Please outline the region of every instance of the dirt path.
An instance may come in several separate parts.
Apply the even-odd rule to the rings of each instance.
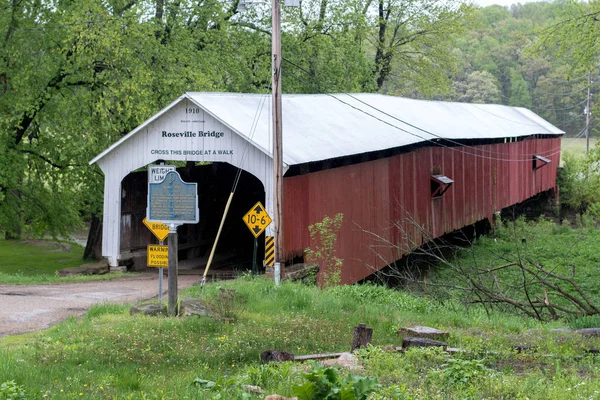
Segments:
[[[44,329],[64,320],[69,316],[83,315],[91,305],[101,303],[131,303],[152,298],[158,295],[158,274],[150,273],[132,277],[123,278],[107,281],[95,281],[76,283],[48,284],[40,285],[0,285],[0,336],[12,335]],[[178,287],[182,289],[198,282],[200,277],[196,275],[180,275],[178,281]],[[163,288],[166,294],[167,286],[166,276],[163,282]]]

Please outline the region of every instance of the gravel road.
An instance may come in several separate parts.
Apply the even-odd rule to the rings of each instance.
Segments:
[[[64,320],[68,317],[83,315],[90,306],[99,303],[134,303],[140,300],[146,300],[158,296],[158,273],[145,273],[138,276],[122,278],[106,281],[96,281],[73,283],[30,285],[0,285],[0,336],[13,335],[44,329]],[[178,279],[178,285],[180,289],[190,286],[199,281],[200,275],[180,275]],[[162,297],[166,300],[167,280],[166,275],[162,285],[166,294]]]

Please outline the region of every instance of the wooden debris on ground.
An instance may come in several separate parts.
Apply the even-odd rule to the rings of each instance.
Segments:
[[[513,349],[517,351],[517,353],[531,353],[536,351],[537,350],[536,346],[532,345],[516,344],[518,345],[513,346]]]
[[[441,347],[445,350],[448,348],[447,343],[431,339],[410,337],[404,337],[402,345],[402,349],[404,350],[410,347]]]
[[[269,350],[264,352],[260,354],[261,362],[262,363],[291,361],[296,360],[294,354],[282,351],[274,350]]]
[[[362,347],[366,347],[367,345],[371,343],[372,336],[373,330],[372,328],[368,328],[365,323],[361,323],[356,327],[354,329],[352,344],[351,351],[352,352]]]
[[[321,360],[326,359],[337,358],[344,354],[343,352],[338,352],[340,353],[321,353],[298,356],[294,356],[294,361],[298,361]]]

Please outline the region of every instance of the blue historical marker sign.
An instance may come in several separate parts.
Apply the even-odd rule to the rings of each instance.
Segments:
[[[187,223],[197,223],[199,219],[197,188],[197,184],[183,182],[178,172],[172,171],[167,173],[165,179],[159,183],[149,183],[148,188],[148,197],[147,220],[151,222],[161,222],[168,225],[171,224],[179,225]]]

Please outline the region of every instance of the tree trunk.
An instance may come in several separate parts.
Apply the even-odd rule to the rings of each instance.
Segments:
[[[102,221],[99,217],[94,214],[92,217],[90,228],[86,245],[83,256],[83,260],[98,260],[102,259],[102,228],[103,226]]]

